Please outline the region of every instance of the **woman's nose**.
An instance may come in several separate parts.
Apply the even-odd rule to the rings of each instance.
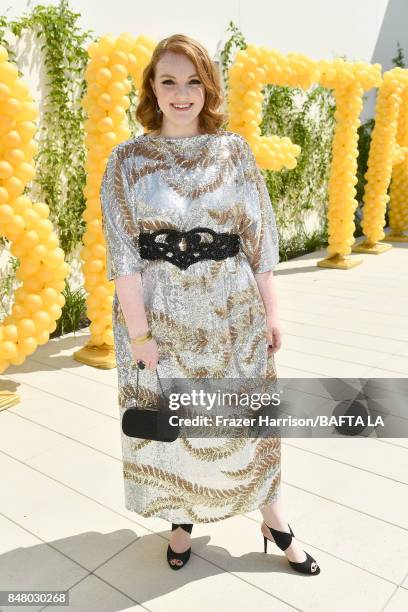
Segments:
[[[186,86],[180,85],[176,87],[176,95],[181,99],[182,99],[188,95],[188,86]]]

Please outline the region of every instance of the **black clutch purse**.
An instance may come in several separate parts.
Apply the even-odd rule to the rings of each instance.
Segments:
[[[122,431],[126,436],[165,442],[174,442],[178,437],[180,432],[180,428],[178,424],[171,425],[169,419],[171,412],[169,408],[169,400],[164,394],[160,379],[156,367],[156,373],[163,398],[163,401],[160,397],[159,405],[151,408],[138,408],[137,404],[137,400],[139,384],[139,370],[145,367],[143,363],[137,362],[137,371],[136,405],[126,409],[122,417]]]

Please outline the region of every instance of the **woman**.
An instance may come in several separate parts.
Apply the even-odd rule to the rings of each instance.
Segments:
[[[144,73],[136,116],[147,132],[116,146],[110,155],[101,186],[102,217],[107,249],[107,279],[114,280],[113,325],[118,376],[120,413],[135,404],[136,362],[148,368],[139,373],[139,403],[158,397],[156,372],[167,378],[251,378],[276,379],[274,356],[282,342],[272,270],[279,260],[278,239],[273,211],[265,183],[245,138],[220,128],[227,118],[219,109],[223,99],[218,73],[203,45],[184,35],[173,35],[158,44]],[[320,570],[316,562],[298,546],[284,516],[280,499],[280,437],[212,440],[205,446],[202,439],[178,439],[171,443],[129,438],[122,433],[122,443],[126,508],[145,516],[157,516],[173,522],[167,557],[171,569],[183,567],[191,556],[190,535],[194,522],[212,522],[260,508],[264,521],[261,527],[266,552],[267,540],[277,543],[294,569],[315,576]],[[207,248],[198,253],[185,233],[177,245],[169,239],[171,231],[197,233],[197,228],[210,230],[206,237]],[[220,234],[222,254],[210,243]],[[231,247],[238,236],[240,248]],[[161,229],[160,239],[162,250],[156,244]]]

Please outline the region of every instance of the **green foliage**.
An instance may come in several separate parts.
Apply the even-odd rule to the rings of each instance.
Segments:
[[[86,316],[86,296],[84,291],[81,287],[74,291],[71,290],[67,282],[65,284],[65,288],[62,293],[65,299],[65,303],[62,309],[62,316],[58,319],[56,328],[52,334],[50,334],[50,338],[58,337],[62,335],[67,334],[85,327],[89,326],[90,321]]]
[[[85,117],[81,102],[86,90],[85,70],[88,58],[85,46],[92,40],[89,32],[81,32],[77,24],[80,14],[70,11],[67,0],[61,0],[58,6],[46,6],[38,5],[19,19],[9,20],[4,16],[0,16],[0,42],[8,50],[10,61],[17,63],[16,55],[6,37],[7,30],[19,38],[24,31],[32,31],[42,44],[46,77],[46,93],[40,105],[42,114],[36,140],[40,149],[35,157],[36,171],[36,200],[45,202],[49,207],[51,220],[58,235],[61,247],[68,257],[82,240],[85,227],[82,215],[86,205],[83,189],[86,181],[85,165],[86,153],[83,124]],[[86,310],[85,302],[78,291],[72,293],[66,283],[65,295],[66,303],[53,336],[69,332],[83,326]],[[14,272],[2,280],[1,295],[6,296],[13,283],[18,260],[14,260]],[[19,76],[25,77],[19,69]],[[1,244],[7,244],[4,238]]]
[[[399,41],[397,41],[397,55],[393,58],[392,59],[392,63],[397,67],[404,68],[406,67],[405,63],[405,59],[402,47],[400,45]]]
[[[221,72],[225,90],[225,98],[228,104],[229,79],[228,72],[229,67],[234,59],[233,56],[238,49],[246,49],[246,43],[243,34],[238,29],[232,21],[230,21],[227,30],[233,32],[225,44],[220,54]]]
[[[267,85],[265,89],[263,115],[260,127],[262,135],[275,134],[281,137],[286,136],[302,148],[296,166],[293,170],[284,169],[278,172],[267,170],[263,171],[274,208],[280,239],[280,256],[283,261],[307,251],[312,245],[314,249],[327,244],[327,230],[326,226],[328,191],[328,182],[331,159],[331,143],[333,138],[335,105],[331,92],[319,86],[312,88],[305,92],[299,88],[295,88]],[[317,215],[317,229],[307,230],[305,222],[311,210]],[[303,100],[301,104],[295,104],[296,96]]]
[[[366,183],[367,182],[365,177],[368,167],[368,160],[371,143],[372,132],[375,124],[375,119],[368,119],[365,123],[360,125],[358,129],[358,148],[359,152],[357,162],[357,177],[358,181],[355,187],[357,192],[356,197],[358,204],[358,208],[356,209],[355,220],[356,230],[355,235],[359,236],[363,234],[361,226],[362,217],[363,199]]]
[[[278,228],[280,247],[280,259],[285,260],[320,247],[327,243],[327,230],[326,211],[328,176],[330,167],[335,108],[334,99],[330,91],[317,86],[305,92],[301,89],[271,85],[266,85],[263,90],[264,96],[261,128],[261,135],[275,134],[288,137],[302,148],[296,166],[293,170],[284,169],[279,172],[263,170],[270,197],[274,208]],[[233,61],[232,50],[242,49],[246,48],[245,38],[230,21],[231,36],[220,55],[223,61],[223,74],[227,75],[229,67]],[[311,209],[317,213],[319,230],[307,230],[305,226],[305,218]],[[300,104],[295,102],[297,97],[304,101]],[[227,76],[223,80],[228,83]]]
[[[11,256],[9,264],[11,269],[8,274],[0,279],[0,321],[7,315],[9,310],[8,305],[9,297],[13,289],[15,274],[19,264],[19,260]]]
[[[82,33],[77,26],[77,21],[81,14],[70,11],[67,0],[62,0],[58,6],[47,6],[37,5],[31,12],[18,19],[7,21],[5,17],[0,17],[0,40],[4,41],[7,27],[17,38],[25,31],[30,29],[42,43],[47,80],[46,95],[41,104],[42,115],[40,127],[36,138],[39,145],[39,151],[35,159],[36,167],[36,183],[39,187],[38,200],[44,201],[50,207],[50,217],[57,229],[61,247],[67,255],[71,253],[82,237],[86,225],[81,216],[85,206],[85,199],[83,193],[86,178],[84,166],[86,157],[83,126],[84,112],[81,106],[81,100],[86,90],[84,74],[88,56],[84,45],[90,38],[89,32]],[[10,59],[15,61],[15,56],[11,51]]]

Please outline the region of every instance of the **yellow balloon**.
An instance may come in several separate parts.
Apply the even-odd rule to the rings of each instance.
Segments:
[[[31,121],[38,118],[38,114],[39,115],[37,106],[35,102],[26,101],[22,104],[18,114],[18,120],[26,120]]]
[[[99,41],[99,49],[101,53],[108,55],[112,52],[115,46],[115,40],[112,36],[108,35],[104,35]]]
[[[18,178],[23,182],[28,183],[34,178],[36,174],[34,165],[24,162],[14,169],[14,175]]]
[[[54,303],[47,309],[49,314],[52,319],[57,320],[61,317],[62,311],[62,309],[57,305],[59,304]]]
[[[97,124],[99,131],[103,132],[107,132],[111,131],[114,126],[114,124],[111,118],[109,117],[104,117],[104,118],[100,120]]]
[[[1,110],[3,114],[13,118],[14,119],[21,109],[22,105],[21,103],[18,99],[11,97],[4,101],[1,106]]]
[[[9,162],[5,161],[0,161],[0,179],[7,179],[13,176],[14,172],[13,167]]]
[[[11,86],[10,89],[10,94],[23,102],[28,101],[33,104],[30,97],[29,88],[27,84],[18,77]]]
[[[9,195],[6,189],[2,186],[0,186],[0,205],[9,201]]]
[[[21,346],[21,350],[27,355],[34,353],[38,345],[37,341],[36,341],[35,337],[30,336],[25,338],[18,344]]]
[[[64,258],[64,252],[58,247],[52,251],[46,256],[44,261],[48,266],[52,268],[56,268],[58,266],[63,262]]]
[[[20,320],[17,326],[18,330],[18,334],[19,338],[25,338],[33,335],[36,331],[36,327],[34,323],[31,319],[27,318]]]
[[[116,64],[111,67],[111,71],[112,79],[115,81],[121,81],[127,77],[128,72],[125,66],[121,64]]]
[[[40,241],[40,238],[38,234],[35,230],[30,230],[26,232],[19,239],[20,244],[27,248],[32,248],[37,245]]]
[[[49,340],[50,335],[48,331],[44,329],[44,330],[37,332],[36,336],[35,334],[35,339],[38,345],[42,345],[46,344]]]
[[[118,81],[114,81],[108,85],[107,91],[111,98],[116,100],[121,98],[127,93],[124,84]]]
[[[41,309],[43,307],[43,303],[40,296],[36,294],[32,293],[27,298],[24,302],[24,304],[30,312],[34,312]]]
[[[100,85],[106,84],[112,79],[112,75],[110,70],[106,68],[102,68],[97,71],[96,75],[96,79],[97,83],[102,84]]]
[[[22,143],[22,139],[18,131],[14,129],[12,130],[2,136],[2,143],[6,148],[17,147]]]
[[[35,124],[31,121],[21,121],[16,124],[16,128],[21,136],[24,140],[28,140],[32,138],[36,132],[36,128]]]
[[[128,60],[128,56],[127,53],[121,50],[115,50],[110,56],[110,65],[112,66],[116,64],[122,64],[126,65]]]
[[[17,355],[17,350],[16,345],[12,342],[6,340],[0,343],[0,353],[2,357],[2,359],[7,359],[9,360],[13,358]]]
[[[3,339],[14,343],[17,341],[18,337],[18,329],[16,325],[12,324],[7,324],[3,326]]]
[[[9,205],[7,204],[4,204],[0,205],[0,222],[3,223],[8,223],[13,218],[14,214],[13,208]]]
[[[53,226],[50,220],[48,219],[40,219],[37,224],[36,227],[38,233],[41,238],[42,239],[47,237],[51,238],[51,235],[53,231]],[[56,238],[53,244],[53,248],[58,245],[58,241]]]
[[[44,310],[37,310],[37,311],[33,313],[32,318],[33,322],[35,323],[36,327],[40,329],[44,328],[44,329],[50,324],[51,320],[49,313]]]
[[[4,153],[4,157],[5,161],[9,162],[13,167],[15,167],[19,165],[25,160],[25,156],[22,150],[17,148],[13,148],[15,149],[7,149]]]
[[[33,210],[37,213],[39,217],[43,219],[47,219],[49,215],[49,209],[47,205],[45,203],[41,202],[35,202],[33,205]]]
[[[104,109],[108,109],[110,108],[112,104],[112,99],[110,95],[109,97],[109,94],[105,92],[105,93],[100,94],[97,100],[97,104],[102,108]]]
[[[18,71],[16,67],[8,61],[0,62],[0,81],[8,85],[11,85],[17,79],[18,75]]]

